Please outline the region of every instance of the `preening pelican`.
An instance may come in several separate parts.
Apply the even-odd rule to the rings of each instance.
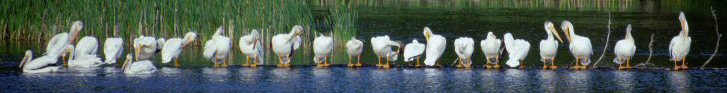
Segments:
[[[272,37],[272,39],[271,44],[273,48],[273,52],[278,56],[279,56],[279,62],[278,66],[281,67],[288,67],[290,66],[291,58],[295,52],[300,46],[301,42],[301,39],[299,35],[303,33],[304,28],[299,25],[297,25],[292,28],[290,32],[286,34],[279,34]]]
[[[408,44],[406,44],[404,48],[404,52],[403,57],[404,55],[404,61],[406,62],[410,62],[416,60],[416,65],[413,67],[420,67],[422,66],[420,62],[420,58],[424,52],[426,48],[426,45],[421,43],[420,43],[415,39],[416,40],[412,40],[412,42]]]
[[[122,71],[126,74],[145,74],[152,73],[158,70],[157,69],[153,64],[152,61],[146,60],[134,62],[132,62],[132,56],[131,54],[127,54],[126,59],[124,62],[122,67]]]
[[[67,48],[67,52],[70,52],[70,57],[68,57],[72,59],[68,59],[64,64],[69,67],[96,67],[104,64],[99,57],[96,57],[96,55],[82,54],[74,53],[74,52],[79,49],[77,47],[74,51],[74,46],[70,45],[68,45]],[[80,45],[80,42],[79,43]]]
[[[104,48],[103,50],[105,58],[104,60],[106,64],[115,64],[117,59],[122,56],[123,48],[123,39],[117,34],[119,28],[117,24],[113,33],[114,33],[114,37],[108,38],[105,40],[104,44]]]
[[[690,45],[692,40],[690,36],[689,38],[688,32],[689,34],[689,29],[687,21],[683,12],[680,12],[679,19],[681,23],[682,31],[680,31],[679,35],[675,36],[671,41],[669,45],[669,49],[671,57],[670,60],[674,60],[675,64],[674,70],[684,69],[688,69],[688,68],[685,61],[687,55],[690,50]],[[676,65],[679,61],[683,61],[682,62],[681,66]]]
[[[50,39],[46,48],[46,55],[49,56],[56,58],[61,55],[65,55],[66,54],[62,54],[65,50],[67,45],[72,45],[75,39],[80,31],[83,27],[83,23],[80,21],[75,21],[72,25],[71,29],[66,34],[66,32],[55,35],[51,40]],[[67,35],[71,34],[71,36],[70,37]],[[62,58],[65,60],[65,57]]]
[[[317,62],[317,67],[326,67],[331,65],[333,63],[329,63],[328,61],[331,56],[331,52],[333,51],[334,46],[334,42],[332,37],[330,36],[325,36],[322,34],[320,35],[314,39],[313,44],[314,57],[313,59],[316,64]]]
[[[634,54],[636,49],[635,42],[631,34],[632,29],[630,24],[627,26],[625,38],[617,42],[614,49],[614,53],[616,54],[616,58],[613,61],[614,63],[619,64],[619,69],[627,69],[631,68],[630,61]],[[624,62],[625,60],[626,66],[627,67],[622,67],[622,65]]]
[[[212,36],[212,38],[205,43],[204,52],[203,51],[203,56],[213,62],[215,67],[221,66],[219,65],[222,64],[222,66],[228,66],[227,59],[230,50],[232,45],[230,39],[222,34],[224,34],[224,29],[221,25],[217,30]]]
[[[520,66],[520,68],[524,68],[525,67],[522,61],[526,58],[530,48],[530,44],[526,40],[520,39],[514,39],[511,33],[506,33],[504,36],[505,49],[508,51],[509,57],[508,61],[506,63],[508,66],[513,67]]]
[[[161,53],[162,59],[162,63],[168,63],[172,61],[173,58],[175,61],[174,65],[178,67],[181,66],[179,62],[179,56],[181,53],[186,47],[187,46],[196,39],[197,35],[195,32],[187,32],[184,37],[185,38],[171,38],[167,40],[166,41],[163,46],[162,52]]]
[[[134,58],[138,61],[139,60],[151,60],[151,59],[156,52],[157,48],[157,46],[156,39],[153,37],[142,36],[144,35],[137,37],[134,41],[133,47],[135,48],[136,53],[136,58]]]
[[[427,42],[426,47],[426,57],[424,63],[428,66],[434,66],[439,57],[441,56],[444,51],[446,47],[446,40],[443,36],[436,34],[435,34],[427,27],[425,27],[423,31],[423,33],[425,37]]]
[[[472,63],[471,58],[471,56],[474,51],[474,42],[472,38],[466,37],[462,37],[457,39],[454,42],[454,48],[456,55],[457,53],[459,63],[460,64],[456,66],[459,67],[470,68]]]
[[[248,57],[246,57],[247,63],[246,63],[241,66],[246,66],[257,67],[257,65],[264,64],[265,57],[265,48],[260,38],[260,34],[257,30],[253,29],[251,33],[247,35],[240,37],[239,44],[240,51]],[[254,64],[250,64],[250,57],[255,62]]]
[[[361,61],[360,63],[360,59],[363,49],[363,42],[359,40],[354,37],[352,37],[346,44],[347,52],[349,56],[349,61],[348,66],[351,67],[355,66],[359,67],[362,66]],[[355,64],[351,62],[354,56],[355,58],[356,56],[357,62]]]
[[[389,68],[390,66],[390,61],[396,61],[398,57],[401,44],[401,43],[394,41],[390,40],[389,36],[388,35],[386,36],[382,36],[372,37],[371,40],[372,49],[377,57],[378,61],[379,61],[377,65],[378,67]],[[386,59],[386,64],[382,64],[381,59],[382,57]],[[396,51],[392,51],[392,46],[398,47]]]
[[[573,25],[568,21],[564,20],[561,26],[562,29],[565,33],[569,41],[569,49],[573,55],[576,59],[576,66],[572,68],[579,69],[584,69],[588,68],[586,66],[591,62],[590,57],[592,54],[592,47],[590,39],[587,37],[581,36],[574,33]]]
[[[545,40],[541,40],[540,43],[540,47],[539,45],[541,60],[544,64],[543,65],[543,69],[551,68],[552,69],[557,69],[557,67],[555,64],[555,58],[557,54],[558,45],[563,42],[556,29],[555,28],[553,23],[548,21],[549,22],[545,22],[544,27],[547,34],[547,38]],[[554,36],[559,40],[557,41],[552,37]],[[550,64],[550,66],[547,66],[547,64]]]
[[[492,32],[488,32],[487,37],[486,39],[481,41],[480,45],[483,52],[485,54],[487,63],[485,65],[486,68],[500,68],[499,61],[501,49],[501,45],[502,41],[501,40],[496,38],[496,37]]]
[[[53,72],[57,71],[59,67],[57,66],[50,66],[56,64],[58,56],[51,56],[47,55],[39,57],[35,59],[33,59],[33,55],[31,50],[27,50],[24,57],[21,61],[19,67],[20,68],[21,68],[24,73],[36,73]]]
[[[76,48],[74,52],[75,54],[73,55],[93,55],[93,56],[97,55],[98,41],[95,37],[89,36],[85,36],[79,40],[78,44],[76,44]],[[78,57],[80,56],[75,56]]]

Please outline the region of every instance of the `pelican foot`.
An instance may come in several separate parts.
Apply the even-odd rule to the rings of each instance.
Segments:
[[[350,63],[346,65],[349,67],[354,67],[356,65],[354,64]]]
[[[416,68],[419,68],[424,66],[422,65],[418,64],[413,66]]]
[[[259,65],[255,64],[251,64],[251,65],[248,66],[250,67],[257,67]]]
[[[356,63],[355,66],[357,67],[359,67],[364,66],[360,63]]]
[[[244,67],[252,66],[250,64],[242,64],[243,68]]]
[[[549,68],[553,69],[557,69],[559,67],[557,66],[550,66]]]
[[[390,68],[391,66],[387,64],[382,65],[383,68]]]
[[[494,67],[489,64],[487,64],[484,66],[486,69],[490,69]]]
[[[682,65],[681,68],[683,70],[687,70],[689,68],[685,65]]]
[[[279,67],[285,67],[285,64],[280,63],[276,65]]]
[[[501,67],[499,64],[495,64],[493,67],[493,68],[498,69]]]
[[[548,68],[548,66],[543,66],[543,70],[549,69]]]
[[[323,64],[317,64],[316,67],[322,68],[320,67],[325,67],[325,65]]]

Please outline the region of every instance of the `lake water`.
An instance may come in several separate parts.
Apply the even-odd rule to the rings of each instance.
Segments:
[[[419,69],[407,68],[380,69],[373,67],[356,68],[352,69],[345,67],[317,68],[313,67],[278,68],[274,67],[246,68],[233,67],[229,68],[213,68],[209,67],[193,68],[173,68],[163,67],[157,73],[138,75],[129,75],[119,72],[119,68],[112,67],[84,69],[68,69],[58,73],[26,74],[11,72],[0,72],[0,86],[4,92],[142,92],[229,92],[233,91],[256,92],[475,92],[607,92],[714,92],[725,91],[727,86],[727,71],[721,70],[668,71],[660,69],[622,71],[608,69],[595,69],[580,71],[575,71],[568,69],[551,70],[531,69],[512,69],[492,70],[474,69],[470,70],[450,68],[423,68]]]
[[[374,67],[355,68],[337,67],[319,69],[310,66],[312,58],[310,51],[302,51],[295,59],[296,68],[279,68],[267,66],[256,68],[243,68],[236,65],[244,61],[244,56],[237,53],[234,57],[233,66],[228,68],[212,68],[212,63],[201,57],[202,48],[191,48],[186,50],[180,59],[184,67],[174,69],[170,64],[155,63],[161,71],[146,75],[126,75],[120,72],[118,66],[82,69],[66,69],[59,73],[23,74],[17,66],[24,50],[34,50],[35,54],[42,54],[44,47],[40,43],[16,42],[2,42],[0,54],[0,87],[2,92],[54,92],[58,91],[91,92],[227,92],[237,91],[258,92],[470,92],[474,91],[483,92],[718,92],[727,90],[727,71],[719,69],[695,69],[687,71],[672,71],[665,69],[674,65],[668,59],[668,41],[681,30],[677,18],[680,11],[685,11],[690,27],[690,35],[693,40],[691,51],[687,59],[691,68],[698,68],[713,52],[715,41],[713,16],[709,13],[710,6],[716,6],[718,19],[723,20],[727,7],[718,7],[727,2],[720,0],[702,0],[670,1],[666,0],[646,1],[599,1],[539,0],[533,1],[487,0],[455,1],[432,0],[414,1],[378,0],[353,2],[359,17],[356,24],[357,36],[366,44],[362,61],[368,64],[376,64],[376,59],[372,53],[369,40],[374,36],[389,35],[392,39],[408,43],[413,39],[423,42],[422,28],[426,26],[430,27],[434,32],[447,38],[449,45],[439,63],[448,67],[455,58],[451,47],[453,40],[459,37],[472,37],[478,43],[485,38],[487,31],[492,31],[499,37],[508,32],[513,33],[515,38],[523,38],[531,43],[530,53],[524,62],[533,68],[520,70],[516,69],[484,70],[480,68],[471,69],[439,68],[406,68],[378,69]],[[592,40],[594,48],[594,63],[601,53],[606,52],[604,59],[597,65],[601,68],[582,71],[574,71],[566,68],[573,65],[573,58],[567,49],[567,43],[560,44],[557,58],[562,69],[553,71],[540,69],[538,42],[546,37],[543,27],[544,21],[553,21],[558,28],[563,20],[571,21],[575,27],[575,33],[588,37]],[[616,40],[622,39],[627,24],[633,25],[633,36],[636,40],[637,54],[633,59],[634,64],[644,63],[649,55],[648,44],[650,36],[654,35],[654,49],[651,62],[655,67],[651,69],[623,71],[611,69],[616,66],[611,61],[614,55],[612,50]],[[727,67],[726,61],[725,44],[708,67],[721,68]],[[311,4],[317,18],[327,13],[328,2],[312,1]],[[484,65],[484,58],[477,44],[473,60],[476,66]],[[608,50],[603,51],[607,35],[608,13],[612,17],[611,32]],[[334,56],[334,63],[339,64],[346,64],[348,58],[344,56]],[[274,65],[278,58],[268,57],[265,65]],[[397,64],[401,66],[408,64],[398,59]],[[722,25],[727,24],[721,20]]]

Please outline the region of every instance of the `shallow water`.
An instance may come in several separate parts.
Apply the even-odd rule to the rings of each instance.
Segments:
[[[474,69],[470,70],[449,68],[422,68],[418,69],[410,68],[377,69],[373,67],[355,68],[339,67],[323,68],[307,67],[285,68],[266,67],[254,68],[241,68],[237,67],[225,68],[171,68],[163,67],[157,72],[149,74],[133,75],[127,75],[120,72],[118,68],[110,67],[106,68],[86,69],[73,69],[58,73],[24,74],[12,72],[0,72],[0,86],[6,92],[56,92],[60,91],[69,92],[216,92],[235,91],[258,92],[465,92],[469,91],[490,92],[595,92],[599,91],[620,92],[717,92],[727,90],[727,78],[727,71],[721,70],[701,70],[679,71],[651,70],[640,70],[622,71],[606,69],[595,69],[584,71],[575,71],[567,69],[553,70],[529,69],[513,69],[491,70]]]

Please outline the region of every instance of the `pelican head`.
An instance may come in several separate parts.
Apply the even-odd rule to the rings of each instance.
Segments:
[[[631,24],[628,24],[627,27],[626,31],[626,35],[625,39],[632,39],[631,33],[632,29],[632,28]]]
[[[127,54],[126,58],[122,66],[122,71],[125,71],[130,63],[131,62],[133,61],[131,60],[133,57],[132,58],[132,54]]]
[[[569,42],[572,42],[572,37],[571,35],[573,28],[572,24],[568,21],[566,20],[564,20],[561,26],[561,28],[566,35],[566,38],[567,36]]]
[[[564,43],[563,42],[560,36],[559,35],[559,34],[555,28],[553,23],[549,21],[547,22],[545,22],[545,29],[549,36],[549,38],[551,34],[555,35],[556,37],[560,42],[560,43]]]
[[[296,35],[300,35],[304,32],[304,28],[303,27],[299,25],[295,25],[292,29],[292,31],[290,31]]]
[[[70,43],[73,44],[78,35],[80,31],[83,27],[83,22],[79,21],[75,21],[72,25],[70,31],[69,35],[70,34],[71,34],[70,41],[71,39]]]
[[[21,61],[20,65],[19,63],[19,68],[20,68],[22,69],[26,63],[32,60],[32,52],[31,50],[27,50],[25,53],[25,55]]]
[[[224,30],[225,32],[224,27],[225,26],[222,26],[218,27],[218,28],[214,34],[215,35],[224,35]]]
[[[681,32],[683,35],[688,36],[689,29],[688,25],[684,12],[680,12],[679,19],[682,27],[682,31],[684,32]]]
[[[495,36],[493,32],[488,32],[487,37],[489,39],[496,39],[496,34]]]
[[[424,26],[424,30],[423,33],[427,41],[429,41],[430,38],[433,34],[431,30],[429,29],[431,28],[425,27]]]
[[[74,53],[75,49],[74,51],[74,46],[72,45],[67,45],[66,50],[65,48],[64,52],[67,52],[69,56],[65,61],[64,59],[63,66],[67,67],[68,65],[68,60],[69,60],[73,59],[75,55]],[[66,54],[62,55],[65,56],[65,55]]]
[[[183,44],[185,46],[189,43],[194,41],[195,39],[196,41],[197,34],[194,32],[187,32],[185,35],[184,39],[187,41]]]

